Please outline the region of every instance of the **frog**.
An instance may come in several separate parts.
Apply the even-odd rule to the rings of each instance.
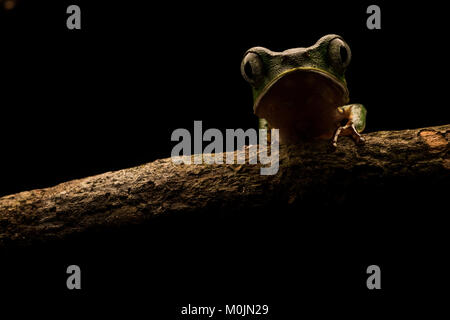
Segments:
[[[364,105],[357,103],[349,104],[349,92],[345,76],[345,72],[351,60],[351,49],[341,36],[334,34],[329,34],[322,37],[312,46],[288,49],[280,52],[270,50],[260,46],[250,48],[244,54],[241,64],[241,75],[251,85],[253,97],[253,112],[259,119],[259,129],[279,129],[279,142],[287,144],[292,144],[307,140],[324,140],[331,141],[332,147],[336,148],[339,136],[351,136],[357,145],[363,145],[365,141],[361,134],[366,125],[366,117],[367,111]]]

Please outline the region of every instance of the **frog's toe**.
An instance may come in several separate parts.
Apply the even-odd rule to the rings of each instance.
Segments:
[[[355,138],[355,141],[357,145],[364,145],[366,141],[360,134],[359,137]]]
[[[358,131],[355,127],[354,124],[351,124],[350,131],[350,133],[355,142],[355,144],[359,145],[363,145],[365,144],[365,140]]]
[[[342,130],[343,130],[347,129],[348,125],[344,126],[342,126],[338,127],[336,131],[335,132],[332,142],[332,146],[335,148],[337,148],[337,141],[339,137],[341,134]]]

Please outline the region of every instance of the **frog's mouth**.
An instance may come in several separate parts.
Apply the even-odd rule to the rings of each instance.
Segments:
[[[282,139],[288,130],[291,134],[300,135],[304,137],[316,137],[324,135],[329,135],[329,128],[334,128],[334,122],[339,121],[338,116],[338,107],[346,104],[349,100],[348,90],[345,84],[334,76],[320,69],[312,68],[299,67],[287,71],[281,74],[269,83],[264,89],[254,104],[254,112],[258,117],[266,119],[272,128],[281,128],[280,132]]]

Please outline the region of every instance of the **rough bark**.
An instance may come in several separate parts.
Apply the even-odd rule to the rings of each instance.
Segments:
[[[304,144],[297,146],[281,147],[279,152],[280,166],[277,175],[260,175],[260,164],[223,164],[175,165],[170,158],[162,159],[140,166],[66,182],[53,187],[22,192],[0,198],[0,247],[7,247],[12,244],[26,244],[54,239],[63,239],[69,235],[80,233],[93,228],[114,228],[147,222],[155,216],[175,213],[185,215],[193,212],[206,211],[216,212],[221,210],[234,211],[263,208],[269,205],[287,206],[312,199],[320,199],[321,203],[344,203],[354,196],[355,188],[376,184],[387,184],[398,179],[407,179],[408,183],[418,184],[440,182],[448,186],[450,165],[449,148],[450,125],[436,127],[398,131],[384,131],[365,134],[366,144],[358,147],[348,138],[340,138],[337,150],[331,150],[328,143]]]

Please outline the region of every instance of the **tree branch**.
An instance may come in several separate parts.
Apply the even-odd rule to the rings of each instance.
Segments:
[[[53,187],[22,192],[0,198],[0,248],[14,244],[27,244],[55,239],[63,239],[69,235],[81,233],[93,228],[111,228],[143,223],[155,216],[175,213],[180,214],[203,211],[221,211],[259,210],[267,206],[286,206],[320,199],[320,205],[346,204],[362,188],[369,186],[379,186],[379,190],[391,190],[385,186],[401,181],[417,186],[436,182],[448,184],[450,167],[449,148],[450,124],[437,127],[398,131],[384,131],[365,134],[366,144],[358,147],[348,138],[340,138],[337,150],[333,151],[328,148],[329,143],[305,144],[297,146],[282,146],[279,151],[280,165],[278,174],[265,176],[260,174],[260,164],[230,165],[175,165],[169,157],[136,167],[66,182]]]

